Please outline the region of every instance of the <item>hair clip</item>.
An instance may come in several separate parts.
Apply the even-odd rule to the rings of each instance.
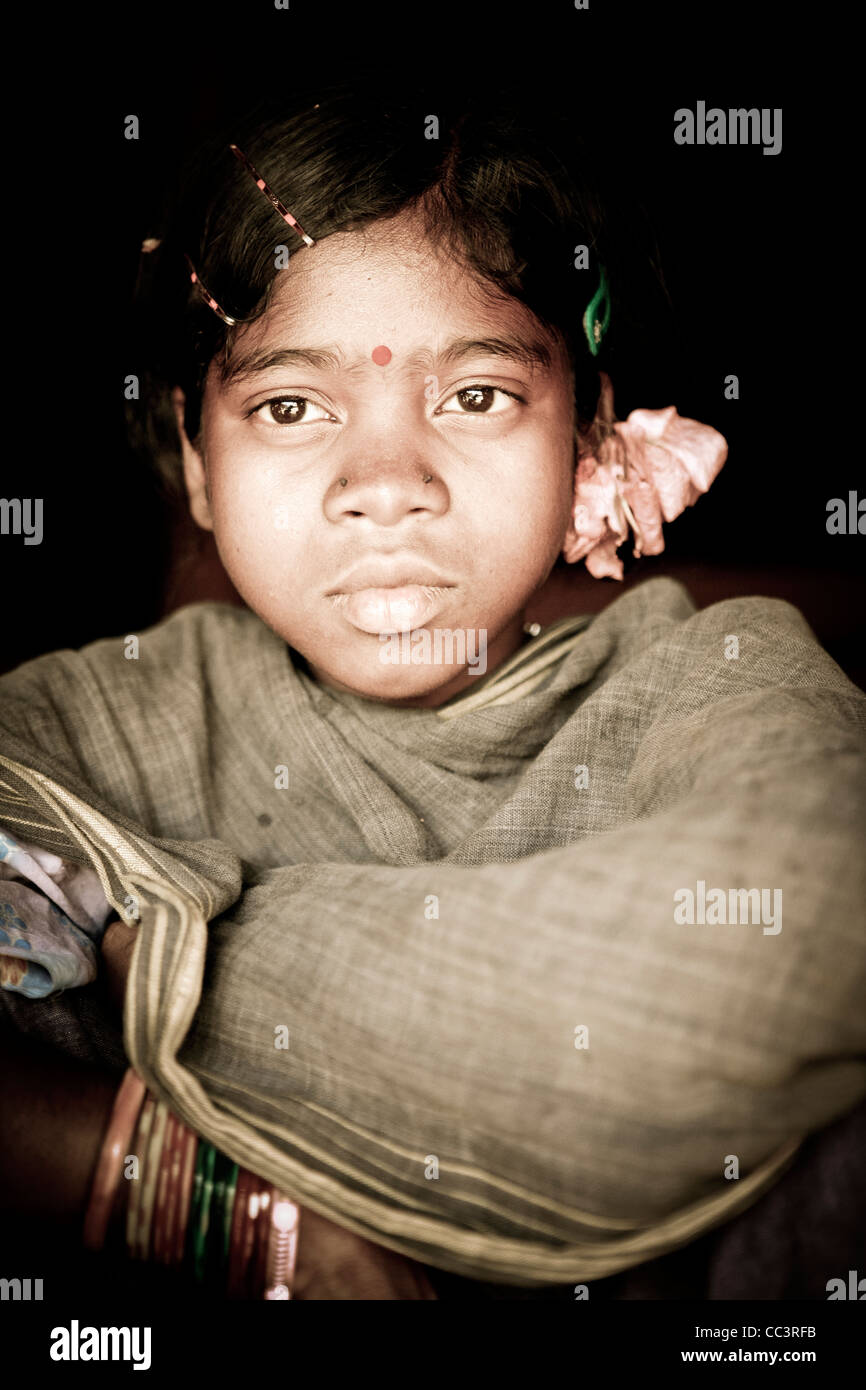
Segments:
[[[231,144],[230,149],[247,170],[260,190],[264,193],[280,216],[292,227],[309,247],[315,244],[312,238],[306,234],[301,226],[259,174],[243,152],[235,144]]]
[[[191,281],[195,285],[204,301],[227,325],[232,326],[244,321],[228,316],[215,299],[209,293],[197,272],[193,263],[188,254],[184,254],[191,273]]]
[[[598,289],[588,305],[583,317],[583,326],[591,354],[597,356],[602,338],[609,326],[611,314],[611,304],[608,283],[604,267],[600,266],[600,280]],[[602,304],[606,305],[603,317],[598,316]]]
[[[292,227],[308,246],[312,246],[316,243],[303,229],[297,221],[271,189],[237,145],[231,143],[229,147],[253,178],[257,186],[266,196],[272,205],[288,225]],[[228,315],[206,288],[197,272],[189,255],[184,253],[191,275],[191,281],[197,288],[204,302],[229,326],[245,323],[248,319],[238,319]],[[155,248],[144,243],[142,250],[150,250]]]

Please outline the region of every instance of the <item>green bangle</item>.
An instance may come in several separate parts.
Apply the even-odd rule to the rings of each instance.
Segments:
[[[199,1137],[197,1146],[195,1167],[185,1235],[184,1268],[187,1273],[192,1274],[194,1267],[194,1233],[197,1227],[198,1215],[200,1209],[202,1196],[206,1142]]]
[[[224,1225],[222,1259],[223,1269],[227,1271],[231,1234],[239,1171],[239,1166],[235,1161],[231,1167],[227,1181],[224,1217]]]
[[[214,1185],[213,1179],[216,1156],[216,1151],[212,1144],[205,1142],[202,1194],[198,1217],[192,1233],[193,1239],[194,1272],[196,1283],[204,1283],[206,1243]]]
[[[231,1161],[218,1149],[215,1157],[214,1180],[214,1193],[206,1237],[204,1283],[214,1291],[221,1290],[222,1276],[222,1254],[226,1185],[226,1180],[231,1167]]]

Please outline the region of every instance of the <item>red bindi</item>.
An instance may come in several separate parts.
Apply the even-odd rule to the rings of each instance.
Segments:
[[[382,345],[374,348],[371,355],[374,363],[381,366],[387,365],[390,361],[392,357],[392,353],[388,347]]]

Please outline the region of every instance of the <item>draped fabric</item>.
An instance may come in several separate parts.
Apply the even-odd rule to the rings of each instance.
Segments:
[[[219,603],[191,604],[140,636],[137,658],[120,636],[33,660],[0,680],[0,823],[21,840],[95,869],[115,909],[135,898],[141,923],[124,1009],[125,1049],[149,1087],[200,1134],[319,1213],[403,1254],[469,1277],[529,1286],[602,1278],[673,1250],[746,1208],[787,1169],[804,1137],[850,1111],[866,1094],[866,943],[861,842],[866,801],[866,699],[818,644],[800,612],[778,599],[731,599],[698,612],[680,583],[656,577],[619,596],[597,616],[561,624],[441,710],[396,708],[316,684],[301,659],[251,612]]]

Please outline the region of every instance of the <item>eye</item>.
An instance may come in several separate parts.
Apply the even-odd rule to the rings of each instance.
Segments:
[[[446,413],[481,414],[502,414],[510,408],[506,405],[496,410],[489,409],[494,397],[499,396],[509,398],[522,404],[524,399],[515,393],[495,386],[478,384],[463,388],[456,392],[449,400],[457,400],[467,408],[454,411],[446,411],[443,406],[436,414]]]
[[[252,415],[261,416],[265,424],[276,427],[304,423],[318,423],[321,419],[333,419],[324,408],[304,397],[292,396],[288,397],[271,398],[261,403],[247,413],[247,418]],[[318,419],[308,419],[309,408],[321,410],[322,414]],[[265,411],[270,411],[270,419],[263,415]]]

